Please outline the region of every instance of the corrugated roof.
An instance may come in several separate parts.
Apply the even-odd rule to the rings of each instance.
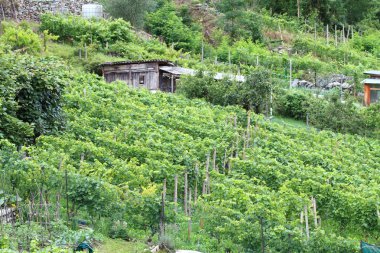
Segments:
[[[163,66],[159,69],[169,73],[176,75],[195,75],[196,73],[196,71],[192,69],[185,68],[172,66]]]
[[[380,79],[366,79],[361,82],[361,83],[366,84],[380,84]]]
[[[174,75],[189,75],[193,76],[196,75],[197,71],[192,69],[179,67],[163,66],[159,69]],[[214,77],[215,80],[220,80],[225,79],[234,80],[238,82],[245,82],[245,76],[240,75],[236,75],[224,73],[216,73]],[[207,71],[206,71],[203,73],[207,75],[210,73]]]
[[[174,66],[174,64],[168,60],[160,59],[153,59],[149,60],[141,60],[127,61],[111,62],[107,62],[100,65],[101,66],[109,66],[118,65],[133,64],[137,64],[152,63],[165,64],[170,66]]]
[[[364,72],[364,74],[373,75],[379,75],[380,77],[380,71],[374,70],[371,70]]]

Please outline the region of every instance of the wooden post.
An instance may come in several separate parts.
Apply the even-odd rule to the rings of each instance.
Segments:
[[[301,15],[300,4],[300,0],[297,0],[297,16],[299,19]]]
[[[248,111],[247,120],[246,138],[246,148],[249,148],[249,143],[251,136],[250,136],[251,120],[251,111]]]
[[[231,65],[231,52],[229,49],[228,57],[229,65]]]
[[[187,215],[188,207],[187,199],[188,197],[188,174],[189,173],[185,172],[184,187],[184,207],[185,215]]]
[[[209,168],[210,160],[210,154],[207,155],[206,170],[206,194],[210,194],[210,172]]]
[[[160,222],[160,233],[159,235],[161,239],[165,234],[165,224],[164,226],[165,220],[164,222],[165,216],[165,199],[164,192],[162,192],[162,200],[161,205]]]
[[[191,191],[189,191],[189,204],[188,217],[189,215],[188,220],[188,241],[192,240],[191,239],[192,222],[191,217],[192,213],[191,215]]]
[[[338,44],[337,30],[337,26],[335,24],[335,46],[339,45]]]
[[[178,176],[176,173],[174,180],[175,181],[174,184],[174,201],[175,209],[175,213],[177,213],[178,205]]]
[[[316,42],[317,36],[317,26],[315,22],[314,27],[314,39]]]
[[[329,26],[327,23],[326,30],[326,42],[328,46],[329,44]]]
[[[309,231],[308,214],[308,207],[306,204],[304,207],[305,221],[305,225],[307,238],[309,241],[310,236]]]
[[[167,181],[165,178],[163,182],[162,200],[161,207],[160,224],[160,237],[161,239],[164,235],[165,237],[165,204],[166,196],[167,186],[166,188]]]
[[[342,40],[344,44],[345,42],[345,27],[343,24],[342,35]]]
[[[239,141],[239,135],[237,135],[236,142],[236,151],[235,158],[238,158],[239,154],[239,143],[240,139]]]
[[[259,56],[256,56],[256,66],[259,66]]]
[[[289,88],[293,87],[292,86],[292,59],[290,59],[289,62]]]
[[[213,155],[213,170],[216,170],[216,157],[217,153],[216,148],[214,148]]]
[[[316,229],[318,227],[318,223],[317,212],[316,200],[313,196],[312,199],[313,212],[314,216],[314,223]]]
[[[173,74],[171,74],[171,93],[174,93],[174,83]]]
[[[207,193],[207,180],[206,178],[203,182],[202,189],[202,195],[208,194]]]
[[[66,194],[66,204],[67,220],[67,226],[69,226],[70,215],[69,212],[69,203],[68,188],[68,177],[67,170],[65,170],[65,184],[66,188],[65,186]]]
[[[284,44],[284,41],[282,32],[280,24],[278,24],[278,26],[281,38],[282,44]]]
[[[84,49],[85,53],[84,51],[85,55],[85,59],[87,62],[88,57],[87,46],[87,44],[85,44]]]
[[[203,63],[204,59],[204,40],[202,40],[201,56],[201,60]]]

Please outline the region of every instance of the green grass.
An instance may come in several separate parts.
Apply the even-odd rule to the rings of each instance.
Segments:
[[[277,115],[272,118],[272,122],[279,123],[277,124],[293,127],[300,129],[307,129],[307,125],[306,122],[285,117],[278,115]]]
[[[95,252],[98,253],[136,253],[149,252],[148,248],[145,244],[138,242],[129,242],[119,239],[114,239],[116,240],[110,239],[106,239],[103,244],[102,244],[98,247],[95,248]]]

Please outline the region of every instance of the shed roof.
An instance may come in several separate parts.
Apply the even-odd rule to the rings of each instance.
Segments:
[[[179,67],[173,66],[175,67],[169,66],[163,66],[159,69],[174,75],[189,75],[193,76],[196,75],[197,71],[193,69]],[[220,80],[225,79],[234,80],[238,82],[245,82],[245,76],[240,75],[236,75],[224,73],[217,73],[214,75],[214,79],[216,80]],[[204,72],[206,75],[210,73],[207,71]]]
[[[169,73],[176,75],[195,75],[196,73],[196,71],[192,69],[185,68],[173,66],[163,66],[159,69]]]
[[[372,75],[376,75],[380,76],[380,71],[374,70],[368,70],[370,71],[365,71],[364,74]]]
[[[141,60],[127,61],[111,62],[107,62],[100,65],[101,66],[110,66],[119,65],[136,64],[153,63],[157,63],[161,65],[163,65],[174,66],[174,65],[171,61],[162,59],[153,59],[149,60]]]
[[[380,79],[366,79],[361,82],[361,83],[366,84],[380,84]]]

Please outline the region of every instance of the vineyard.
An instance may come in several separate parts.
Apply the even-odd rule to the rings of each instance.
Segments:
[[[130,24],[121,12],[111,19],[85,19],[80,16],[43,14],[39,23],[6,21],[0,22],[0,252],[66,253],[82,247],[92,247],[98,252],[150,252],[155,249],[170,253],[180,249],[196,250],[204,253],[223,252],[359,252],[361,241],[380,245],[380,103],[364,107],[361,100],[363,71],[380,67],[379,27],[375,10],[363,17],[365,6],[355,13],[353,6],[336,7],[340,12],[326,14],[324,8],[311,12],[306,0],[298,1],[299,7],[287,6],[287,1],[275,0],[277,9],[268,9],[273,1],[242,1],[220,0],[212,3],[184,1],[159,1],[141,0],[141,6],[129,6],[136,11],[144,6],[148,9],[133,16]],[[131,88],[123,82],[105,83],[98,65],[109,61],[165,59],[183,67],[199,70],[195,76],[180,77],[176,95]],[[316,83],[325,81],[334,75],[349,82],[350,89],[337,88],[328,90],[289,87],[295,79]],[[216,81],[212,73],[243,74],[246,81],[240,83],[227,79]],[[347,12],[347,20],[353,19],[353,25],[338,20],[344,8]],[[297,18],[284,14],[288,8]],[[0,8],[7,8],[7,3],[0,1]],[[109,0],[110,8],[119,0]],[[302,8],[307,14],[300,18]],[[327,1],[333,7],[336,1]]]
[[[267,252],[288,251],[319,252],[356,252],[363,237],[375,242],[378,236],[379,180],[378,176],[380,142],[374,139],[280,126],[236,107],[213,106],[199,100],[189,100],[180,96],[160,93],[152,94],[144,90],[132,90],[121,83],[108,84],[91,74],[77,73],[68,78],[64,101],[67,123],[65,133],[38,137],[36,145],[18,150],[7,141],[2,140],[1,157],[2,183],[5,194],[18,189],[17,195],[27,204],[32,193],[43,192],[43,203],[55,200],[58,193],[68,197],[68,220],[73,224],[78,220],[87,220],[98,232],[124,238],[143,238],[150,237],[154,240],[169,240],[176,248],[187,247],[206,252],[220,252],[228,249],[234,252],[256,252],[264,246]],[[66,203],[62,202],[62,220],[66,219]],[[11,247],[20,247],[11,240]]]

